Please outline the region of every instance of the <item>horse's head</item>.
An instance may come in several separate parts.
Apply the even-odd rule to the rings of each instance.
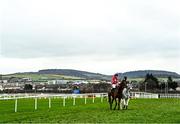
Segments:
[[[127,84],[127,89],[130,90],[133,88],[132,84],[130,83]]]

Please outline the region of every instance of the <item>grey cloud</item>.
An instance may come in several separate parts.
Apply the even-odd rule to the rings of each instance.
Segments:
[[[13,10],[9,10],[5,9],[2,23],[3,23],[1,35],[1,53],[3,57],[22,58],[55,57],[69,56],[108,55],[128,56],[130,55],[134,56],[138,55],[147,56],[153,56],[155,53],[160,55],[178,57],[180,52],[180,38],[178,33],[180,28],[180,21],[179,14],[174,12],[173,8],[167,8],[173,11],[166,14],[164,13],[170,10],[162,9],[158,9],[154,2],[145,3],[139,0],[136,4],[131,1],[123,3],[125,7],[120,6],[111,3],[111,8],[106,10],[107,2],[105,7],[97,6],[95,11],[90,12],[90,8],[82,7],[87,13],[87,16],[82,11],[74,9],[68,12],[68,8],[63,9],[51,6],[49,11],[42,7],[38,9],[33,10],[33,7],[27,5],[23,7],[18,4],[18,2],[14,5],[7,4],[8,7],[13,7]],[[137,5],[141,3],[143,5]],[[127,10],[124,12],[121,10]]]

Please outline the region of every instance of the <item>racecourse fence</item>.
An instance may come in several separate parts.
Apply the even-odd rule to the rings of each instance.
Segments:
[[[41,98],[48,99],[49,103],[48,106],[50,109],[52,105],[51,100],[55,98],[59,98],[63,99],[63,105],[61,106],[66,106],[66,102],[68,98],[71,98],[73,100],[72,105],[76,105],[76,100],[77,98],[81,98],[84,99],[84,104],[87,104],[87,98],[92,98],[92,102],[90,103],[95,103],[95,97],[100,98],[99,102],[103,103],[104,101],[108,101],[108,94],[106,93],[90,93],[86,94],[0,94],[0,100],[15,100],[14,105],[14,111],[17,112],[18,108],[18,100],[21,99],[30,99],[28,98],[34,99],[34,109],[37,110],[38,108],[38,99],[43,99]],[[131,98],[180,98],[180,94],[157,94],[153,93],[139,92],[130,92]]]
[[[58,98],[63,99],[63,105],[61,106],[66,106],[66,102],[69,98],[73,100],[72,105],[76,105],[76,99],[79,98],[85,99],[84,100],[84,104],[87,104],[87,98],[92,98],[92,103],[95,103],[95,99],[96,97],[100,98],[100,100],[101,104],[104,100],[104,99],[108,100],[107,97],[107,93],[91,93],[87,94],[1,94],[0,96],[0,100],[15,100],[14,107],[14,111],[17,112],[18,108],[18,100],[23,99],[34,99],[34,109],[37,110],[38,108],[38,99],[48,99],[49,103],[48,102],[48,107],[51,108],[52,104],[51,100],[54,99]]]
[[[154,93],[140,92],[131,92],[130,94],[131,98],[160,98],[157,96],[159,95]]]
[[[180,94],[159,94],[159,98],[180,98]]]

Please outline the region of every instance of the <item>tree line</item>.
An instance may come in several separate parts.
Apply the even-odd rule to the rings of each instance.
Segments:
[[[162,90],[163,88],[163,91],[166,87],[167,90],[171,89],[176,90],[177,86],[178,88],[178,84],[175,80],[174,82],[172,78],[170,75],[167,79],[167,81],[159,81],[158,78],[157,78],[151,74],[147,73],[149,74],[146,74],[145,79],[144,81],[140,83],[140,90],[159,90],[157,89]]]

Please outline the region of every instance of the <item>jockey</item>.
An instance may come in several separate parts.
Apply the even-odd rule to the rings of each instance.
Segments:
[[[121,83],[121,86],[126,87],[127,87],[127,77],[125,75],[124,78]]]
[[[112,76],[111,84],[112,86],[112,92],[118,85],[118,74],[116,72],[116,74]]]

